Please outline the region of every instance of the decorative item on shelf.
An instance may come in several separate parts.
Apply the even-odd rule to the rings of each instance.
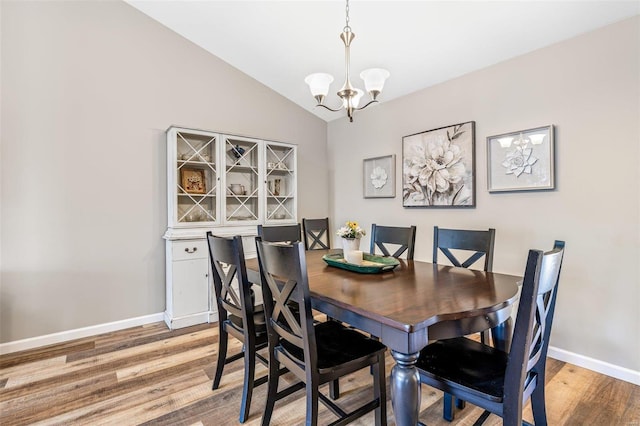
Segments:
[[[206,162],[210,162],[211,157],[210,156],[210,155],[205,153],[200,155],[203,161]]]
[[[244,154],[245,153],[245,149],[236,144],[236,145],[232,147],[229,151],[236,159],[240,159]]]
[[[232,194],[239,195],[244,195],[246,194],[246,190],[244,186],[245,185],[237,184],[232,184],[229,186],[229,190],[230,190]]]
[[[350,81],[350,45],[355,36],[349,25],[349,0],[346,0],[346,24],[340,36],[345,46],[345,65],[346,71],[345,83],[337,94],[342,101],[342,105],[336,109],[329,108],[323,104],[324,99],[328,92],[330,84],[334,81],[333,76],[325,73],[315,73],[310,75],[305,78],[305,82],[309,85],[312,95],[317,100],[317,105],[331,111],[335,112],[339,111],[343,108],[346,109],[350,122],[353,122],[353,112],[357,110],[361,110],[372,104],[378,102],[377,98],[383,88],[385,81],[390,75],[388,71],[384,69],[376,68],[364,70],[360,75],[365,84],[365,88],[371,97],[371,101],[361,107],[358,107],[360,99],[364,92],[360,89],[353,87]]]
[[[267,168],[270,169],[275,169],[276,167],[276,163],[272,162],[268,162],[267,164]]]
[[[360,244],[360,240],[362,236],[366,235],[366,232],[359,226],[357,222],[353,221],[347,221],[344,227],[339,228],[336,234],[343,239],[342,240],[343,253],[346,259],[348,252],[359,250]]]
[[[206,194],[205,175],[205,171],[200,169],[186,169],[182,168],[181,171],[181,181],[182,187],[186,193],[193,194]]]
[[[279,196],[283,193],[282,188],[282,180],[280,179],[274,179],[274,186],[273,195],[278,196]]]
[[[185,153],[181,154],[180,154],[179,158],[184,161],[185,161],[189,160],[190,156],[189,154]]]

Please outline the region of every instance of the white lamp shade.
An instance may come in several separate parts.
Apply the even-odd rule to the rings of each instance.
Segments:
[[[373,69],[368,69],[361,72],[360,77],[364,80],[366,92],[370,92],[374,91],[381,92],[384,86],[385,80],[391,75],[387,70],[378,68],[371,68]]]
[[[361,89],[355,88],[353,89],[358,93],[352,98],[351,99],[351,105],[353,108],[357,108],[360,100],[364,94],[364,93]],[[343,104],[344,108],[348,108],[348,98],[344,98],[343,100]]]
[[[308,75],[305,79],[305,83],[309,85],[312,96],[326,96],[328,93],[330,84],[333,82],[334,78],[330,74],[322,73],[316,73]]]

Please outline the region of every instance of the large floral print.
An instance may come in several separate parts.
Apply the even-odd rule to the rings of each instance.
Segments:
[[[468,122],[452,126],[425,132],[403,138],[403,206],[408,207],[424,207],[435,206],[470,207],[474,206],[474,138],[474,122]]]

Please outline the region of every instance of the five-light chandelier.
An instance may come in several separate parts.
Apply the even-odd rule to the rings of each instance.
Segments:
[[[361,98],[364,92],[360,89],[353,87],[350,78],[350,46],[355,36],[349,25],[349,0],[346,0],[346,24],[340,36],[345,46],[345,60],[346,64],[345,77],[345,83],[337,94],[342,100],[342,106],[336,109],[330,108],[323,104],[325,98],[334,79],[330,74],[322,73],[315,73],[310,75],[305,78],[305,82],[309,85],[312,95],[317,100],[317,105],[334,112],[339,112],[342,108],[346,109],[350,122],[353,122],[353,113],[357,110],[361,110],[374,103],[378,102],[377,98],[382,91],[385,81],[390,75],[387,70],[379,68],[368,69],[361,72],[360,77],[364,80],[365,88],[371,97],[371,100],[362,107],[358,107]]]

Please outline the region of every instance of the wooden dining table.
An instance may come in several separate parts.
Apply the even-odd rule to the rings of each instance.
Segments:
[[[508,347],[511,334],[511,305],[517,300],[519,276],[487,272],[417,261],[399,259],[400,263],[394,270],[373,274],[363,274],[327,265],[321,258],[330,251],[317,250],[306,252],[307,271],[313,308],[335,319],[349,324],[376,337],[389,348],[395,364],[391,372],[391,396],[394,415],[398,426],[417,425],[421,393],[419,377],[415,366],[420,350],[433,340],[462,336],[495,327],[494,338],[501,347]],[[249,259],[247,263],[247,272],[249,280],[254,283],[261,283],[257,259]]]

